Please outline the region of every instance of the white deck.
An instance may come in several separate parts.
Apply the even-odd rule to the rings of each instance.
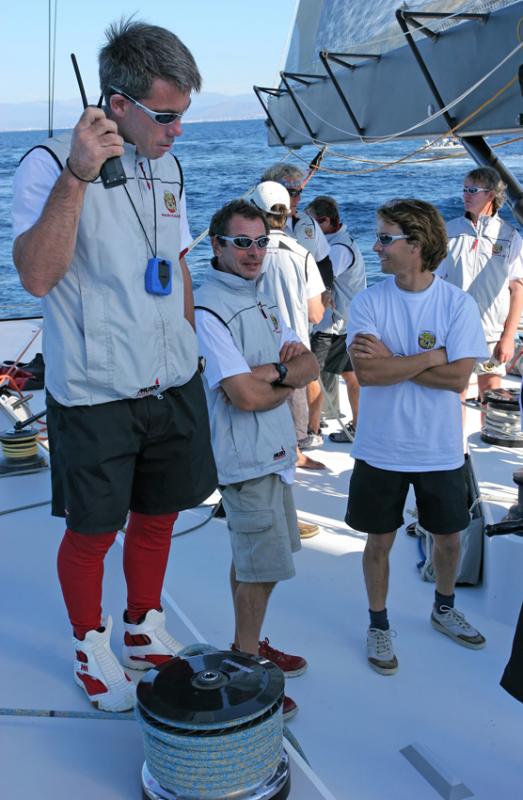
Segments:
[[[509,653],[521,594],[523,539],[513,536],[496,538],[486,544],[486,579],[481,587],[458,589],[458,605],[489,639],[482,651],[466,650],[434,631],[428,622],[434,587],[419,580],[417,543],[399,532],[392,555],[389,609],[400,667],[394,678],[376,675],[367,665],[364,642],[368,620],[361,565],[364,536],[348,529],[343,522],[351,466],[350,447],[328,443],[314,454],[329,466],[326,474],[299,472],[295,496],[301,518],[321,524],[322,533],[306,542],[297,557],[297,578],[275,588],[263,632],[277,647],[305,655],[310,665],[305,675],[289,681],[287,690],[301,708],[289,725],[318,777],[338,800],[431,800],[466,796],[457,788],[443,796],[399,751],[416,742],[450,784],[463,784],[480,800],[515,800],[521,796],[521,705],[498,686]],[[4,603],[1,618],[0,709],[13,712],[0,718],[0,799],[37,798],[113,799],[140,800],[143,753],[140,730],[134,721],[75,718],[41,718],[17,716],[16,709],[90,712],[90,707],[71,675],[70,634],[55,570],[56,551],[64,530],[62,521],[51,517],[46,507],[0,516],[3,556],[1,570]],[[165,585],[164,605],[173,634],[187,643],[203,638],[218,647],[228,647],[233,627],[228,581],[230,555],[226,522],[215,519],[196,532],[174,540]],[[499,499],[485,504],[493,519],[500,519],[516,494],[510,483],[512,470],[523,463],[521,451],[488,447],[473,437],[470,450],[483,494],[491,496],[497,488]],[[49,473],[0,479],[0,510],[50,498]],[[107,557],[103,609],[114,618],[114,648],[118,652],[125,595],[121,566],[121,548],[117,543]],[[330,795],[293,761],[293,800],[316,800]],[[32,324],[1,325],[2,358],[15,358]],[[182,530],[209,514],[210,506],[182,514],[175,530]],[[35,399],[32,410],[40,411],[40,401]]]

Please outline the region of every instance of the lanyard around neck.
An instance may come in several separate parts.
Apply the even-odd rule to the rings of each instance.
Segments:
[[[146,160],[149,166],[150,176],[153,198],[154,220],[154,249],[145,229],[144,225],[128,190],[127,185],[123,187],[126,193],[135,215],[139,223],[147,243],[151,251],[153,258],[157,258],[157,217],[156,202],[154,186],[154,182],[152,174],[152,168],[149,160]],[[148,181],[148,180],[144,173],[145,180]]]

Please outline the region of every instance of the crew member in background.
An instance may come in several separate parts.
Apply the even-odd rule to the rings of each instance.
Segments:
[[[268,640],[260,642],[260,633],[270,595],[277,582],[295,576],[293,553],[301,547],[292,492],[296,451],[296,437],[287,401],[295,391],[318,375],[317,360],[284,321],[275,302],[260,291],[262,263],[269,241],[267,221],[261,211],[244,200],[234,200],[216,212],[211,221],[209,231],[214,255],[206,279],[196,293],[196,325],[201,353],[206,361],[204,379],[211,422],[212,441],[232,546],[231,585],[235,616],[234,648],[272,660],[289,676],[300,675],[306,668],[305,658],[286,654],[271,647]],[[282,711],[287,720],[296,713],[297,705],[286,695]]]
[[[281,184],[287,189],[290,199],[290,213],[287,218],[285,227],[286,231],[298,241],[314,257],[325,286],[328,290],[332,289],[334,276],[330,255],[329,245],[318,223],[307,212],[299,212],[297,208],[301,197],[305,180],[305,176],[301,170],[296,167],[282,163],[277,163],[266,170],[262,176],[261,181],[273,181]]]
[[[287,218],[285,229],[292,236],[314,257],[327,292],[324,296],[325,306],[330,299],[329,293],[332,289],[334,276],[329,251],[329,245],[319,225],[309,214],[298,211],[298,206],[306,180],[304,173],[296,167],[285,163],[276,163],[266,170],[262,177],[261,181],[274,181],[282,184],[289,191],[290,203],[290,213]],[[323,445],[323,438],[318,434],[312,434],[308,431],[309,440],[313,446],[317,447]],[[316,393],[322,390],[317,381]]]
[[[261,289],[275,300],[285,323],[296,332],[305,347],[310,347],[309,326],[322,320],[324,309],[322,297],[325,288],[313,256],[284,230],[290,204],[288,192],[281,184],[271,181],[259,183],[249,200],[265,214],[270,227],[269,242],[264,260],[261,281]],[[302,451],[323,445],[323,437],[311,435],[308,428],[309,418],[306,387],[296,389],[290,400],[299,448],[297,466],[309,469],[325,469],[323,464],[306,456]]]
[[[44,350],[54,515],[66,517],[67,529],[58,554],[58,574],[73,633],[74,679],[97,708],[115,713],[132,708],[135,698],[134,685],[122,668],[150,669],[175,656],[182,646],[167,632],[160,598],[177,512],[197,505],[213,492],[217,482],[202,381],[199,374],[190,276],[182,256],[190,242],[180,164],[170,151],[176,137],[182,134],[181,119],[202,79],[190,51],[171,31],[140,22],[123,20],[107,29],[107,44],[100,50],[99,67],[105,110],[88,106],[71,134],[49,139],[24,157],[15,176],[13,211],[14,259],[24,288],[43,300]],[[110,648],[112,617],[101,618],[103,560],[130,512],[122,555],[127,589],[122,664]],[[120,156],[128,183],[105,189],[99,176],[105,160]]]
[[[514,355],[514,341],[523,308],[523,241],[519,233],[507,222],[501,219],[498,213],[505,200],[505,187],[496,170],[489,167],[480,167],[466,174],[463,190],[465,215],[449,222],[447,226],[448,241],[448,255],[438,269],[438,274],[454,285],[468,292],[474,299],[479,307],[482,324],[489,348],[490,358],[476,365],[480,398],[483,403],[485,391],[499,388],[506,364]],[[463,400],[468,395],[465,389]]]
[[[430,620],[433,627],[463,646],[475,649],[484,647],[485,639],[454,606],[455,579],[459,562],[460,532],[470,524],[464,466],[460,393],[466,386],[476,360],[486,357],[487,350],[477,307],[470,296],[432,274],[446,254],[447,242],[444,222],[435,208],[424,201],[398,198],[378,208],[376,249],[383,274],[390,276],[357,295],[351,305],[347,334],[350,356],[362,389],[359,419],[352,452],[355,462],[349,489],[347,523],[354,529],[368,534],[362,560],[369,604],[370,622],[367,638],[368,664],[380,674],[393,675],[399,666],[394,650],[386,605],[389,571],[389,556],[398,528],[403,524],[403,510],[410,483],[414,486],[420,524],[433,535],[436,585],[434,603]]]
[[[321,322],[314,326],[311,341],[311,349],[319,360],[323,384],[323,372],[329,378],[333,373],[336,377],[336,391],[338,391],[337,375],[341,375],[345,383],[353,418],[348,424],[349,432],[354,435],[357,422],[360,387],[346,348],[346,327],[351,303],[356,294],[366,288],[365,264],[359,247],[340,219],[339,209],[334,198],[327,196],[317,196],[307,208],[307,212],[319,225],[329,244],[334,276],[332,306],[326,308]],[[312,433],[320,433],[320,421],[323,404],[323,394],[317,381],[308,386],[309,426]],[[329,438],[335,442],[348,443],[349,439],[344,430],[329,434]]]

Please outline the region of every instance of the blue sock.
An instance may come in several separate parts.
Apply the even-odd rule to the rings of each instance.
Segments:
[[[455,594],[448,596],[444,595],[435,590],[435,605],[437,613],[442,613],[441,609],[442,605],[453,609],[454,605]]]
[[[382,630],[389,630],[389,624],[387,610],[386,608],[381,611],[373,611],[369,609],[370,619],[370,628],[376,628]]]

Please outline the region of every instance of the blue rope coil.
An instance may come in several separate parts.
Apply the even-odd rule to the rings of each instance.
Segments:
[[[140,708],[136,707],[136,714],[143,731],[145,755],[148,769],[156,781],[167,791],[202,800],[221,800],[229,794],[254,790],[271,778],[281,761],[283,746],[283,708],[281,703],[276,711],[257,724],[242,725],[246,720],[235,720],[238,730],[229,730],[222,724],[219,732],[214,725],[208,735],[200,728],[200,735],[188,735],[182,731],[169,731],[164,724],[160,728],[145,719]]]

